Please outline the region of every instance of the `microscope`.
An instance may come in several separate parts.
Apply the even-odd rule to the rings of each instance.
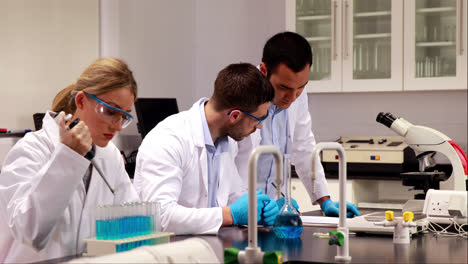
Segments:
[[[467,170],[467,156],[459,146],[446,135],[434,129],[428,127],[415,125],[402,118],[396,118],[390,113],[379,112],[376,121],[388,127],[401,136],[403,136],[408,146],[413,149],[419,162],[419,172],[402,173],[403,184],[413,186],[417,189],[423,189],[425,193],[430,189],[453,190],[465,191],[468,189]],[[452,169],[451,175],[447,177],[444,172],[430,171],[436,164],[433,158],[438,151],[447,157],[451,163]]]

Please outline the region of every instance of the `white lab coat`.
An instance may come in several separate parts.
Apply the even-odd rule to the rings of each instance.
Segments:
[[[207,151],[205,146],[200,108],[206,99],[202,98],[188,110],[166,118],[147,134],[138,151],[134,183],[138,193],[143,201],[157,201],[161,203],[161,226],[163,231],[170,231],[179,234],[216,234],[222,223],[222,206],[226,206],[236,200],[245,189],[241,185],[241,181],[234,162],[235,152],[237,148],[234,140],[229,137],[229,145],[230,151],[221,153],[220,164],[219,186],[217,194],[217,202],[220,207],[208,208],[208,180]]]
[[[320,197],[329,196],[328,187],[325,177],[322,165],[318,161],[316,165],[317,171],[315,183],[315,192],[312,194],[312,185],[310,177],[311,155],[314,147],[316,143],[315,138],[312,132],[312,126],[311,119],[308,108],[308,101],[306,91],[304,91],[288,109],[289,136],[287,142],[291,160],[299,177],[305,186],[314,204]],[[238,143],[238,154],[235,160],[238,171],[243,180],[243,184],[247,184],[248,176],[248,160],[253,149],[261,144],[261,134],[259,129],[257,131]]]
[[[119,203],[125,201],[139,201],[139,198],[124,168],[123,160],[119,151],[111,142],[104,148],[96,147],[95,159],[111,185],[117,191],[114,197],[94,168],[92,172],[88,191],[86,195],[83,177],[91,162],[60,142],[58,125],[52,117],[56,113],[48,112],[43,121],[43,129],[26,134],[9,152],[4,162],[0,177],[0,207],[2,211],[0,217],[0,263],[19,262],[32,262],[72,255],[83,252],[85,247],[83,239],[95,235],[93,216],[93,208],[97,205]]]

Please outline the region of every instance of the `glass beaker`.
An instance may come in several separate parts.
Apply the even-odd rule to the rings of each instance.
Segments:
[[[303,228],[302,220],[297,210],[292,206],[291,201],[291,182],[291,166],[289,156],[289,154],[285,154],[283,157],[284,181],[286,185],[286,195],[284,198],[284,204],[275,220],[273,228],[274,233],[277,237],[286,239],[299,237],[301,235]],[[278,192],[281,192],[280,186],[278,186]]]

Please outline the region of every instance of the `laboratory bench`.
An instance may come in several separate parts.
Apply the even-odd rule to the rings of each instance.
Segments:
[[[394,244],[391,235],[358,235],[351,233],[349,237],[349,253],[352,263],[468,263],[468,239],[460,237],[444,237],[428,232],[413,235],[410,244],[402,245]],[[264,251],[282,250],[283,262],[288,263],[328,263],[335,262],[334,258],[337,253],[337,246],[328,244],[328,238],[315,237],[313,233],[326,233],[337,228],[329,227],[320,227],[304,226],[301,236],[295,239],[283,239],[277,238],[271,228],[258,227],[258,246]],[[248,228],[244,226],[221,227],[217,235],[180,235],[171,237],[171,243],[194,237],[202,238],[209,243],[220,260],[224,260],[224,249],[233,247],[244,250],[248,243]],[[70,260],[80,256],[71,256],[69,257],[45,261],[41,263],[58,263]],[[305,215],[319,215],[319,211],[303,213]]]
[[[421,234],[414,234],[409,245],[403,245],[393,244],[392,236],[374,235],[349,235],[349,253],[352,258],[351,262],[358,263],[467,263],[468,245],[466,238],[458,237],[438,237],[431,233]],[[280,239],[276,237],[273,231],[265,228],[259,228],[258,237],[258,245],[264,251],[281,250],[283,255],[283,263],[304,263],[308,262],[323,263],[335,262],[334,258],[337,252],[336,246],[329,246],[327,238],[314,237],[314,233],[327,233],[334,228],[304,227],[303,232],[298,239]],[[222,227],[216,236],[198,236],[206,240],[212,247],[220,260],[223,259],[224,248],[234,247],[244,250],[248,243],[248,229],[244,227]],[[192,237],[193,236],[177,236],[171,241],[177,241]]]

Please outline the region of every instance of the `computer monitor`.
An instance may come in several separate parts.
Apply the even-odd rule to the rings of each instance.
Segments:
[[[138,125],[137,123],[138,130],[143,139],[160,121],[171,115],[179,112],[177,104],[176,98],[138,98],[135,103],[135,109],[137,114],[138,120]]]
[[[34,114],[33,115],[33,119],[35,127],[35,129],[36,131],[41,129],[42,127],[42,123],[44,122],[42,122],[45,115],[45,113],[36,113]]]

